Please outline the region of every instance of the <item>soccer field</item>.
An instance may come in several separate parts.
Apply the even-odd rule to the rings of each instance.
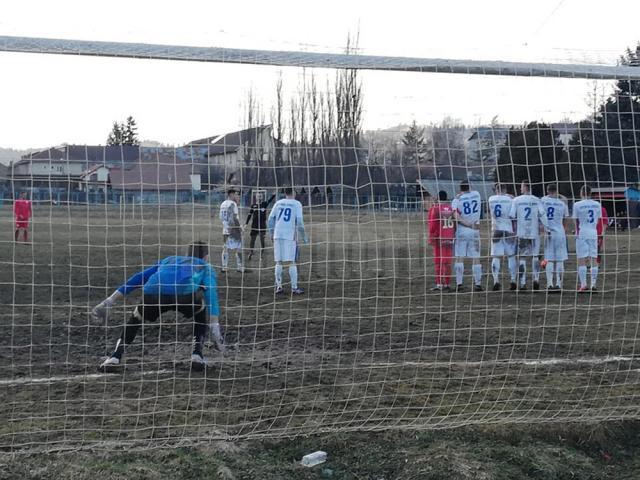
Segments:
[[[223,357],[212,349],[206,350],[211,364],[206,373],[190,372],[191,322],[167,313],[158,323],[148,325],[127,352],[123,374],[97,374],[100,360],[113,349],[126,308],[116,308],[109,324],[92,325],[86,313],[134,272],[168,254],[183,253],[188,242],[199,239],[210,243],[212,263],[219,268],[222,237],[215,207],[213,218],[207,205],[145,207],[121,218],[117,207],[36,206],[30,244],[14,245],[11,208],[0,208],[0,357],[0,448],[5,451],[69,449],[113,442],[134,448],[189,444],[214,439],[290,436],[299,434],[356,430],[445,428],[471,424],[585,421],[639,417],[639,362],[636,358],[640,306],[639,233],[628,231],[608,234],[598,292],[579,296],[575,291],[575,256],[569,259],[563,294],[496,292],[445,294],[429,292],[434,276],[422,214],[397,211],[347,210],[317,208],[304,212],[311,243],[301,249],[300,282],[307,292],[304,296],[274,298],[272,250],[268,249],[261,268],[255,258],[246,273],[218,274],[221,321],[228,349]],[[488,267],[488,241],[483,241],[485,280]],[[127,299],[127,310],[140,297],[133,295]],[[464,278],[469,286],[470,265]]]

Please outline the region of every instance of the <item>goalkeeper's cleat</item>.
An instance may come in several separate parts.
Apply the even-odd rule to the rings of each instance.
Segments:
[[[499,282],[495,282],[492,288],[493,291],[500,291],[501,289],[502,288],[500,283]]]
[[[536,291],[540,290],[540,283],[537,281],[533,281],[533,290]]]
[[[202,371],[206,368],[207,364],[206,360],[203,356],[203,355],[196,353],[192,353],[191,358],[191,366],[192,370],[197,371]]]
[[[298,287],[293,289],[292,289],[291,293],[294,295],[301,295],[305,293],[304,289]]]
[[[98,369],[99,371],[105,373],[111,372],[119,369],[122,365],[121,359],[115,356],[110,356],[99,365]]]

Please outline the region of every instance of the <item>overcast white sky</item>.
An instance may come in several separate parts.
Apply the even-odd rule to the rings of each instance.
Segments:
[[[377,2],[334,0],[307,3],[299,0],[233,2],[174,0],[76,0],[0,2],[0,35],[7,35],[290,50],[339,52],[349,31],[360,29],[360,45],[366,54],[532,61],[583,62],[613,64],[627,46],[635,46],[640,39],[640,2],[636,0],[539,0],[535,2],[510,0],[458,0]],[[250,87],[270,103],[279,69],[269,67],[0,53],[0,146],[18,148],[69,143],[103,144],[113,120],[132,115],[138,120],[140,137],[178,144],[242,127],[241,103]],[[487,122],[496,115],[505,123],[583,117],[587,111],[585,100],[590,82],[576,80],[509,78],[391,72],[364,72],[365,129],[383,128],[416,120],[422,124],[451,116],[472,124]],[[288,68],[284,73],[285,85],[293,90],[302,71]],[[330,73],[322,70],[318,74],[322,80]]]

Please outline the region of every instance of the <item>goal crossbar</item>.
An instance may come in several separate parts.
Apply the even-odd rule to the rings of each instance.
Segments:
[[[76,40],[11,36],[0,36],[0,51],[10,52],[93,56],[144,59],[283,66],[394,71],[430,73],[445,73],[537,77],[548,77],[615,80],[640,80],[640,69],[636,67],[600,65],[493,61],[437,58],[425,58],[290,51],[285,51],[168,45],[139,43]]]

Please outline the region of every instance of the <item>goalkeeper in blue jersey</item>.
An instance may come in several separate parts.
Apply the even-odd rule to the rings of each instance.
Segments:
[[[99,371],[107,371],[121,365],[125,348],[132,343],[143,323],[149,321],[156,321],[162,313],[171,310],[180,312],[187,318],[194,318],[193,337],[193,349],[191,357],[191,365],[194,370],[203,370],[206,366],[203,349],[208,326],[219,352],[225,350],[218,319],[219,311],[216,276],[212,267],[208,262],[208,246],[200,241],[190,245],[186,256],[170,256],[163,259],[156,264],[132,276],[109,297],[94,308],[91,313],[94,318],[107,321],[114,302],[140,288],[144,289],[142,301],[134,310],[130,318],[125,324],[112,354],[99,367]]]

